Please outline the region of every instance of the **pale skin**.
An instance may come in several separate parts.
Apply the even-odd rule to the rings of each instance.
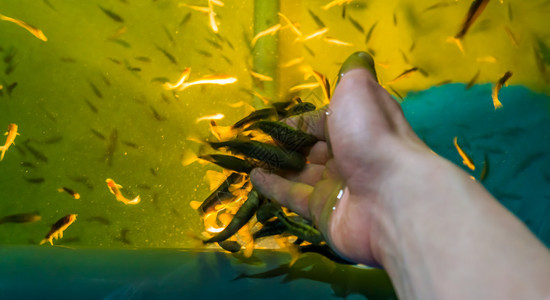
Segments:
[[[331,247],[345,258],[357,263],[383,267],[388,273],[400,299],[550,299],[550,252],[520,221],[487,192],[481,184],[471,179],[463,170],[432,152],[415,134],[406,120],[399,105],[376,81],[367,69],[357,67],[347,71],[336,88],[329,106],[322,110],[308,113],[302,117],[307,131],[319,139],[310,152],[307,167],[300,173],[281,176],[258,169],[252,171],[252,182],[258,191],[305,217],[312,219],[328,240]],[[339,182],[343,182],[344,192],[329,218],[321,218],[323,209],[332,209],[332,203],[325,205],[329,194],[336,190]],[[299,117],[285,121],[291,125],[297,126]],[[330,136],[331,154],[326,138]]]

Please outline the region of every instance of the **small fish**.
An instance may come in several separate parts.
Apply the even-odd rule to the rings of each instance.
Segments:
[[[24,177],[25,180],[30,183],[35,184],[39,184],[45,182],[45,178],[41,177]]]
[[[293,59],[286,62],[282,64],[281,63],[281,68],[288,68],[299,64],[304,61],[305,58],[303,57],[299,57],[294,59]]]
[[[188,82],[184,82],[186,77],[182,76],[182,78],[177,85],[173,85],[167,86],[167,89],[173,89],[178,88],[179,91],[182,91],[187,88],[191,86],[198,85],[213,84],[220,85],[224,85],[231,84],[237,82],[237,78],[225,75],[208,75],[210,76],[205,76],[193,81]]]
[[[226,44],[233,50],[235,49],[233,45],[230,40],[226,39],[225,40]]]
[[[346,14],[347,4],[343,4],[345,5],[342,5],[342,9],[341,18],[344,19],[346,18]]]
[[[12,93],[15,88],[16,86],[17,88],[18,83],[16,82],[15,82],[11,83],[11,84],[7,86],[6,91],[8,96],[11,96]]]
[[[262,202],[262,204],[258,210],[257,209],[256,215],[257,221],[265,225],[272,220],[276,215],[275,216],[276,211],[281,210],[281,206],[277,204],[267,200]],[[263,197],[261,194],[259,196]]]
[[[12,64],[7,65],[7,66],[4,71],[5,75],[10,75],[15,69],[17,65],[16,63]]]
[[[1,150],[0,157],[0,161],[2,161],[5,155],[5,153],[14,142],[15,139],[17,135],[20,135],[17,130],[18,130],[18,125],[14,124],[16,123],[12,123],[8,125],[8,130],[5,134],[7,137],[4,146],[0,146],[0,152]]]
[[[474,0],[471,5],[468,12],[465,17],[463,21],[460,29],[454,38],[459,40],[463,38],[466,34],[471,26],[476,20],[484,10],[490,0]]]
[[[65,192],[70,195],[75,199],[80,199],[80,194],[69,188],[65,187],[62,187],[58,189],[58,192]]]
[[[261,202],[257,192],[253,190],[248,194],[248,198],[242,205],[235,214],[233,218],[227,226],[219,233],[213,237],[202,242],[205,244],[215,242],[220,242],[224,241],[232,236],[251,219],[259,207]]]
[[[289,89],[289,93],[293,93],[298,92],[304,90],[310,89],[314,89],[319,87],[322,85],[318,82],[307,82],[309,83],[299,84],[294,86],[290,88]]]
[[[109,220],[104,217],[98,216],[93,216],[95,217],[90,217],[86,219],[86,221],[91,222],[96,222],[107,226],[108,225],[112,224],[111,223]]]
[[[409,49],[409,52],[411,52],[415,49],[416,45],[416,41],[413,41]]]
[[[36,167],[33,163],[24,161],[22,161],[21,163],[20,161],[20,166],[27,168],[36,169]]]
[[[378,21],[377,21],[373,23],[370,28],[366,35],[365,43],[368,44],[376,27],[378,23]]]
[[[138,60],[138,61],[146,63],[150,63],[152,61],[149,57],[143,56],[137,56],[133,58],[137,60]]]
[[[504,29],[507,35],[510,39],[515,48],[518,48],[518,41],[517,39],[511,30],[508,26],[503,26]]]
[[[105,140],[106,138],[103,134],[98,131],[94,129],[90,129],[90,130],[94,135],[102,140]]]
[[[149,185],[145,184],[138,184],[135,186],[139,189],[150,190],[153,188]]]
[[[269,35],[273,35],[278,32],[278,30],[283,26],[280,24],[276,24],[256,34],[253,38],[250,43],[251,47],[254,47],[257,41],[261,38]]]
[[[203,201],[197,209],[198,213],[202,215],[208,211],[213,206],[226,200],[234,198],[234,194],[229,191],[232,185],[242,181],[245,178],[244,175],[237,173],[232,173]]]
[[[314,111],[316,108],[317,107],[313,104],[308,102],[301,102],[291,107],[287,113],[287,116],[292,116],[302,114],[307,112]]]
[[[5,216],[1,218],[0,219],[0,224],[9,223],[31,223],[36,222],[41,220],[41,216],[37,213],[36,212],[34,213],[26,213],[16,214]]]
[[[272,221],[265,223],[263,227],[259,230],[253,233],[253,239],[255,240],[266,237],[282,234],[287,230],[287,226],[281,221],[277,219]]]
[[[134,72],[141,72],[142,70],[141,68],[132,66],[127,60],[124,60],[124,62],[126,69],[133,73]]]
[[[280,210],[275,213],[277,217],[287,228],[287,232],[298,237],[298,238],[309,242],[315,245],[317,245],[323,242],[324,238],[321,232],[312,226],[302,222],[298,222],[288,218],[282,210]]]
[[[188,23],[191,17],[192,16],[190,12],[189,12],[182,18],[183,19],[179,22],[178,27],[181,27]]]
[[[106,86],[111,86],[111,83],[109,79],[105,74],[101,73],[100,74],[100,75],[103,81]]]
[[[121,141],[121,143],[129,147],[136,149],[138,148],[138,145],[132,142],[126,141]]]
[[[175,43],[175,41],[171,33],[170,34],[170,30],[164,25],[162,26],[164,31],[168,38],[171,43]]]
[[[441,1],[430,6],[423,10],[423,12],[425,12],[436,9],[441,8],[448,7],[450,6],[458,3],[458,1],[453,1],[443,0],[445,1]]]
[[[354,19],[350,16],[348,16],[348,19],[350,22],[359,32],[364,33],[364,29],[363,27],[358,21]]]
[[[392,91],[392,93],[396,96],[402,101],[404,101],[404,99],[400,93],[392,87],[390,86],[387,87]]]
[[[489,173],[489,162],[487,153],[485,153],[484,156],[484,160],[482,165],[482,169],[479,178],[480,181],[484,181],[487,177]]]
[[[51,136],[51,137],[39,140],[36,140],[36,142],[44,144],[55,144],[60,142],[63,140],[63,136],[59,135],[53,135],[55,136]]]
[[[446,79],[448,80],[444,80],[435,84],[435,86],[440,86],[452,83],[453,81],[450,79]]]
[[[119,237],[115,237],[114,239],[119,241],[127,245],[131,245],[131,243],[127,236],[130,230],[126,228],[122,228],[120,232],[120,236]]]
[[[252,122],[259,120],[272,118],[276,118],[277,116],[277,112],[275,109],[271,108],[266,108],[264,109],[256,110],[234,124],[231,127],[235,129],[240,128]]]
[[[97,87],[93,82],[89,81],[89,84],[95,95],[99,98],[103,98],[103,96],[99,89]]]
[[[196,49],[195,51],[199,54],[205,57],[209,58],[213,57],[213,54],[207,51],[200,49]]]
[[[353,44],[348,42],[342,41],[334,38],[328,37],[324,37],[323,40],[328,43],[340,46],[353,46]]]
[[[287,151],[276,146],[255,141],[238,140],[233,140],[222,142],[208,142],[212,147],[216,149],[223,147],[227,148],[232,152],[250,157],[264,162],[274,169],[286,169],[299,171],[304,168],[306,161],[304,156],[300,153]]]
[[[154,168],[150,168],[150,173],[154,176],[158,176],[157,172]]]
[[[476,73],[470,80],[466,86],[465,89],[468,90],[472,87],[474,86],[477,81],[479,77],[480,73],[480,71],[479,69]]]
[[[223,168],[237,172],[244,173],[250,173],[254,166],[247,161],[234,156],[218,154],[213,154],[209,155],[203,155],[198,158],[211,162],[220,166]]]
[[[307,244],[309,245],[300,246],[299,249],[300,253],[316,253],[321,255],[337,263],[342,264],[351,264],[355,264],[355,263],[348,261],[344,259],[334,252],[329,246],[325,244],[321,245]]]
[[[77,60],[71,57],[61,57],[60,60],[61,62],[68,63],[75,63],[76,61]]]
[[[122,26],[113,34],[107,39],[110,40],[115,40],[119,38],[128,31],[126,26]]]
[[[48,40],[47,38],[41,30],[35,27],[30,25],[23,21],[19,20],[0,14],[0,20],[11,22],[25,29],[37,38],[45,42]]]
[[[163,83],[167,83],[171,80],[169,78],[165,77],[156,77],[151,79],[151,82],[159,82],[165,84]]]
[[[462,158],[463,160],[463,164],[465,165],[472,170],[475,170],[475,166],[472,159],[464,152],[458,144],[457,141],[457,137],[454,137],[454,140],[453,140],[455,147]]]
[[[406,64],[409,64],[409,60],[407,56],[403,50],[402,49],[398,49],[400,52],[402,56],[403,60]]]
[[[304,44],[304,49],[313,57],[315,57],[315,53],[312,49],[305,45]]]
[[[273,81],[273,78],[269,76],[249,70],[249,72],[252,76],[252,77],[261,81]]]
[[[60,219],[55,223],[52,225],[51,229],[45,237],[40,243],[40,245],[45,244],[43,243],[49,242],[52,246],[53,244],[53,239],[59,239],[63,238],[63,233],[76,219],[77,215],[75,214],[69,214]]]
[[[84,100],[92,112],[96,113],[97,115],[98,111],[98,110],[96,106],[87,99],[84,98]]]
[[[536,39],[533,46],[533,51],[535,59],[536,64],[539,71],[545,78],[546,76],[546,68],[550,63],[550,50],[543,41],[542,39]]]
[[[17,53],[16,49],[12,47],[10,47],[10,48],[6,53],[3,59],[4,63],[9,64],[12,62],[15,57]]]
[[[215,48],[219,50],[222,50],[223,49],[222,45],[217,42],[210,39],[205,39],[207,43],[208,43],[214,47]]]
[[[416,72],[420,70],[419,69],[418,67],[414,67],[410,69],[408,69],[404,71],[388,83],[388,84],[392,84],[399,80],[406,78],[410,76]]]
[[[281,122],[271,121],[267,121],[259,121],[246,128],[245,130],[259,129],[270,136],[279,144],[286,149],[290,151],[299,151],[305,147],[311,146],[317,142],[317,138],[314,136],[306,133],[302,131],[296,129],[286,124]]]
[[[151,105],[149,106],[153,114],[154,118],[158,121],[166,121],[167,119],[166,117],[162,115]]]
[[[170,53],[166,50],[162,48],[157,46],[156,48],[161,52],[162,52],[165,57],[172,63],[177,66],[178,64],[178,63],[175,57]]]
[[[127,205],[135,205],[139,203],[141,199],[139,195],[134,198],[134,199],[130,200],[125,197],[121,194],[120,189],[123,187],[120,185],[115,183],[112,179],[108,178],[106,181],[108,187],[111,193],[115,195],[117,200],[122,202]]]
[[[503,107],[502,106],[502,105],[498,98],[498,95],[501,88],[505,85],[507,81],[513,74],[511,71],[507,71],[499,80],[495,86],[494,87],[492,93],[493,105],[494,103],[495,110]]]
[[[120,60],[113,58],[110,57],[108,58],[107,59],[116,64],[119,65],[121,64]]]
[[[221,247],[221,248],[231,253],[235,253],[241,250],[241,246],[238,242],[234,241],[224,241],[216,243]]]
[[[104,156],[104,157],[110,167],[112,165],[112,161],[117,144],[118,138],[118,133],[117,129],[113,129],[109,138],[109,143],[108,143],[106,152]]]
[[[332,7],[339,5],[349,4],[353,0],[334,0],[330,2],[323,6],[322,7],[323,10],[327,10]]]
[[[310,15],[316,24],[319,28],[325,28],[326,26],[324,22],[310,9],[308,9],[308,11]]]
[[[229,65],[233,65],[233,63],[231,59],[230,59],[226,56],[222,54],[221,56]]]
[[[117,22],[122,23],[124,22],[123,18],[119,15],[110,10],[106,9],[99,5],[97,6],[110,18],[114,21]]]
[[[49,0],[43,0],[43,3],[48,6],[48,7],[54,11],[56,11],[55,7],[51,4]]]
[[[329,31],[329,29],[328,27],[324,27],[313,32],[308,35],[301,37],[296,38],[296,41],[300,41],[303,42],[315,38],[319,37],[323,35]]]

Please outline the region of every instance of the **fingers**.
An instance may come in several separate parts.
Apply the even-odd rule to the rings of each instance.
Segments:
[[[307,157],[307,158],[310,163],[317,164],[325,164],[330,158],[330,156],[328,150],[328,146],[326,142],[320,141],[316,143],[315,143],[311,149]]]
[[[308,204],[308,200],[313,190],[313,187],[307,184],[290,181],[275,174],[259,169],[254,169],[251,173],[251,179],[254,186],[259,192],[270,199],[274,200],[286,207],[306,218],[310,218]]]
[[[282,120],[282,121],[291,126],[295,128],[303,131],[314,136],[321,141],[325,141],[325,124],[327,107],[324,107],[318,110],[312,111],[299,115],[290,117]]]
[[[315,185],[318,181],[322,179],[324,172],[325,167],[323,165],[315,164],[310,164],[306,165],[304,169],[298,173],[289,174],[289,175],[284,176],[288,179],[295,182],[300,182],[311,186]]]

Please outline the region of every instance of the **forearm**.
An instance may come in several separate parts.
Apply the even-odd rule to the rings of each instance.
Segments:
[[[390,275],[400,297],[407,299],[540,299],[550,296],[550,253],[522,223],[502,206],[478,183],[469,178],[464,172],[447,161],[427,153],[415,153],[410,159],[405,170],[395,182],[399,182],[399,189],[393,189],[386,195],[383,218],[378,221],[380,230],[377,236],[380,260]]]

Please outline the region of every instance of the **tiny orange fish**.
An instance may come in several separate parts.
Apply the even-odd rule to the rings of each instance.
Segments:
[[[26,22],[16,19],[0,14],[0,20],[11,22],[25,29],[39,39],[45,42],[48,40],[47,38],[41,30],[26,23]]]
[[[4,145],[0,147],[1,154],[0,155],[0,161],[2,161],[4,157],[5,153],[12,144],[14,144],[15,137],[20,134],[17,132],[18,128],[17,124],[12,123],[8,125],[8,130],[9,131],[4,134],[8,136]]]
[[[141,200],[139,195],[134,198],[134,199],[130,200],[125,197],[121,194],[120,189],[123,187],[120,185],[115,183],[112,179],[109,178],[105,180],[111,193],[115,195],[117,200],[122,202],[125,204],[129,205],[133,205],[138,204]]]

